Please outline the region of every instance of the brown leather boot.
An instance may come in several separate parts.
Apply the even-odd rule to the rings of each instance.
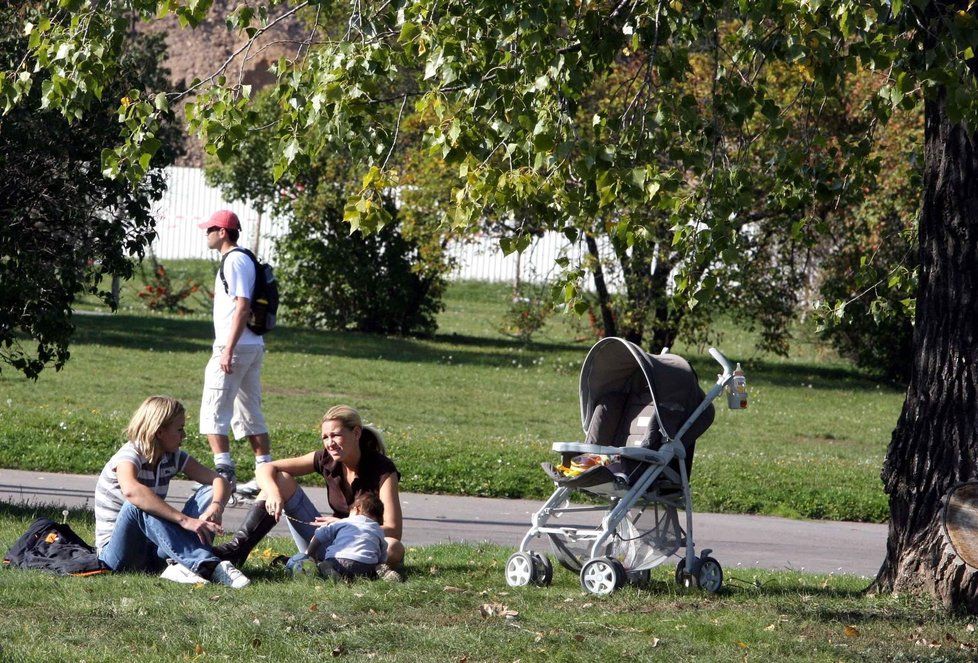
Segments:
[[[213,552],[219,559],[229,561],[235,566],[240,568],[247,559],[248,555],[276,524],[274,518],[267,513],[264,500],[256,502],[245,518],[240,528],[229,542],[213,547]]]

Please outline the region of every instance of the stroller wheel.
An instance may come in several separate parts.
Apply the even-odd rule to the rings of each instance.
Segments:
[[[542,586],[548,586],[551,584],[553,575],[553,568],[552,564],[547,556],[537,553],[531,553],[533,564],[533,572],[532,581],[535,585]]]
[[[718,561],[711,557],[704,557],[701,562],[697,575],[698,584],[700,588],[712,594],[720,590],[723,579],[723,574],[721,566]]]
[[[677,566],[675,577],[677,585],[686,589],[698,587],[698,579],[697,574],[695,571],[691,574],[686,572],[685,559],[681,558]]]
[[[505,572],[507,584],[513,587],[524,586],[529,585],[534,576],[534,564],[530,554],[522,552],[517,552],[510,556],[507,562]]]
[[[624,569],[618,561],[605,557],[598,557],[590,560],[583,565],[580,576],[581,585],[587,592],[600,596],[608,595],[621,585],[624,579]]]

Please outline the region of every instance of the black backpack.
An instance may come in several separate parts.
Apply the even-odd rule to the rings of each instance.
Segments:
[[[228,293],[228,284],[223,271],[224,263],[228,255],[234,251],[239,251],[247,255],[253,262],[256,274],[254,289],[250,301],[251,311],[247,326],[253,333],[261,335],[275,327],[279,298],[278,286],[272,266],[266,263],[261,263],[251,251],[237,246],[222,257],[219,274],[226,293]]]
[[[41,570],[62,575],[84,576],[110,572],[108,568],[99,560],[95,549],[78,536],[67,524],[59,524],[47,518],[39,518],[33,522],[25,533],[9,549],[3,559],[3,567]]]

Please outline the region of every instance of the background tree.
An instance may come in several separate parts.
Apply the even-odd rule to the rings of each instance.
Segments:
[[[911,367],[914,307],[919,261],[916,228],[922,182],[923,107],[917,104],[912,109],[897,109],[890,120],[876,131],[877,138],[872,157],[878,164],[872,186],[865,186],[865,196],[855,204],[832,214],[832,232],[823,240],[817,287],[823,302],[820,312],[821,333],[841,354],[872,374],[905,384],[909,381]],[[858,78],[848,105],[853,113],[861,112],[859,101],[878,93],[885,81],[870,72],[863,72]]]
[[[173,125],[163,124],[153,139],[160,145],[153,159],[147,158],[148,175],[137,184],[104,176],[100,159],[105,146],[120,143],[117,120],[119,98],[124,100],[130,90],[162,89],[167,83],[162,61],[165,46],[161,36],[133,37],[103,85],[104,102],[96,103],[85,117],[69,120],[43,104],[44,91],[54,83],[42,73],[27,93],[27,104],[9,107],[0,120],[0,215],[4,220],[0,233],[0,366],[7,365],[34,379],[48,364],[60,369],[68,358],[72,332],[72,306],[78,293],[93,292],[114,308],[115,304],[104,278],[115,276],[129,278],[133,271],[132,256],[140,256],[153,235],[154,224],[149,205],[162,194],[164,183],[161,169],[173,161],[182,139]],[[0,69],[15,69],[28,53],[28,38],[23,36],[22,24],[30,8],[0,7]]]
[[[431,213],[433,176],[415,163],[414,182],[399,192],[387,191],[382,198],[386,222],[373,233],[352,232],[343,215],[347,200],[356,192],[364,175],[342,154],[321,153],[276,182],[272,175],[274,158],[266,128],[275,124],[280,111],[275,96],[261,93],[256,98],[257,127],[241,135],[232,154],[223,163],[214,158],[207,159],[207,176],[230,200],[247,200],[261,209],[289,219],[288,232],[276,241],[277,268],[282,287],[283,316],[287,320],[314,328],[349,329],[374,333],[429,335],[435,332],[449,263],[444,250],[448,240]],[[395,205],[394,193],[400,196],[400,205]],[[314,130],[305,139],[316,140]]]

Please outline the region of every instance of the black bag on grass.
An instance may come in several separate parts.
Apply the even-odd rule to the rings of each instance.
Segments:
[[[35,569],[63,575],[84,576],[109,572],[108,568],[99,560],[95,549],[78,536],[67,524],[59,524],[47,518],[39,518],[33,522],[25,533],[9,549],[3,559],[3,567],[26,569]]]

